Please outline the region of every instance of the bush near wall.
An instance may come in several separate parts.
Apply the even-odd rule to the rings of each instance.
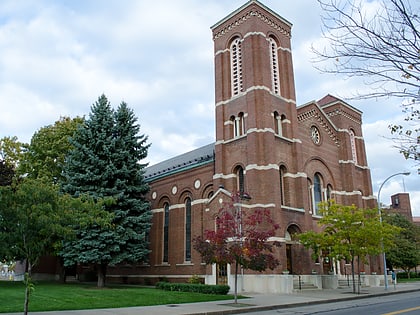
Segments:
[[[408,278],[408,273],[406,272],[398,272],[397,274],[397,278],[403,279],[407,279]],[[409,278],[413,279],[414,278],[420,278],[420,273],[412,272],[410,272],[410,276]]]
[[[199,284],[181,283],[159,282],[156,284],[156,288],[168,291],[192,292],[208,294],[225,295],[229,292],[230,287],[227,285],[213,285]]]

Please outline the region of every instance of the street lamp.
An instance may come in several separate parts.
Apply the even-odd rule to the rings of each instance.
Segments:
[[[406,176],[410,175],[410,172],[400,172],[395,174],[394,174],[385,179],[381,185],[378,191],[377,206],[381,225],[382,223],[382,215],[381,211],[380,194],[382,188],[387,181],[393,177],[400,175],[402,175]],[[384,271],[384,278],[385,290],[388,290],[387,273],[386,256],[383,245],[383,241],[382,244],[383,259]]]

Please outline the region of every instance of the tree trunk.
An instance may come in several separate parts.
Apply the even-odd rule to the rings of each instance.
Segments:
[[[352,277],[353,289],[353,293],[356,293],[355,280],[355,275],[354,262],[354,258],[352,255],[351,262]]]
[[[25,274],[25,291],[24,310],[24,315],[27,315],[29,310],[29,304],[31,289],[32,284],[31,277],[32,266],[30,261],[26,261],[27,265],[26,267],[27,271]]]
[[[360,256],[357,256],[358,264],[358,294],[360,294],[361,279],[360,274]]]
[[[235,264],[235,273],[234,290],[234,303],[237,304],[237,285],[238,269],[238,262],[236,259]]]
[[[97,286],[98,288],[102,288],[105,287],[105,280],[106,276],[107,264],[103,263],[101,263],[97,265],[97,277],[98,275]]]

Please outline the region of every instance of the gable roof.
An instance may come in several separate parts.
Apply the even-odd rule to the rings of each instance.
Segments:
[[[177,156],[161,162],[146,168],[144,176],[145,180],[148,182],[177,173],[183,171],[203,165],[214,161],[214,152],[215,142],[207,145]]]
[[[316,102],[322,108],[323,108],[334,105],[338,103],[339,103],[342,105],[347,107],[361,115],[362,113],[360,110],[350,105],[341,99],[338,98],[330,94],[328,94]]]
[[[250,0],[242,6],[212,26],[211,27],[212,30],[216,28],[243,10],[252,5],[255,4],[281,21],[290,27],[292,27],[292,23],[291,23],[263,4],[260,1],[256,0]]]

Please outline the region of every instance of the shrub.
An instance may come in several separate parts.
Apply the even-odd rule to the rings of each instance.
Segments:
[[[202,283],[202,279],[197,275],[193,275],[192,277],[188,279],[188,283],[193,284],[200,284]]]
[[[229,291],[230,287],[227,285],[212,285],[200,284],[180,283],[159,282],[156,284],[156,288],[168,291],[192,292],[207,294],[226,295]]]
[[[408,277],[408,273],[406,272],[401,272],[397,273],[397,278],[403,279],[407,279]],[[410,272],[410,278],[418,278],[420,277],[420,273],[412,272]]]

